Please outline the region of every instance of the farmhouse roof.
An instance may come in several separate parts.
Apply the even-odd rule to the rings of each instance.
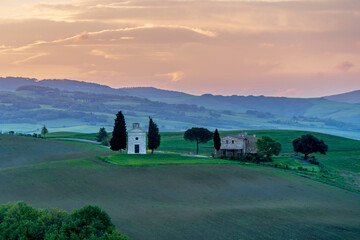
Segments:
[[[257,138],[256,137],[255,133],[254,135],[248,135],[246,131],[245,133],[241,133],[236,135],[227,135],[220,138],[230,137],[240,139],[247,139],[247,137],[253,137]]]

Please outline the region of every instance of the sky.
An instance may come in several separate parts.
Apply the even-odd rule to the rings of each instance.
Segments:
[[[185,1],[159,0],[47,0],[0,0],[0,77],[13,76],[43,79],[71,79],[104,84],[117,88],[128,87],[149,86],[195,94],[256,95],[298,97],[317,97],[360,89],[360,0],[225,0],[205,1],[189,0]]]

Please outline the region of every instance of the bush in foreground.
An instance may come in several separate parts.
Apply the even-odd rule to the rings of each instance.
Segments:
[[[22,202],[12,204],[5,204],[0,206],[0,240],[63,240],[67,239],[72,240],[83,240],[87,239],[96,240],[130,240],[127,236],[120,234],[112,223],[108,214],[96,206],[86,206],[78,210],[75,210],[70,214],[65,211],[54,209],[49,210],[45,209],[36,209]]]

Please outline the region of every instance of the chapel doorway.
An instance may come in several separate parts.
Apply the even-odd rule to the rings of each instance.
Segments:
[[[135,153],[139,153],[139,144],[135,144]]]

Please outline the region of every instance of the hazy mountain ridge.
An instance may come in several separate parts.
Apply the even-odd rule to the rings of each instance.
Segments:
[[[360,90],[358,90],[350,92],[334,95],[324,97],[325,99],[333,101],[340,102],[353,103],[360,104]]]
[[[0,78],[0,91],[14,91],[18,88],[27,85],[44,87],[55,88],[62,90],[73,92],[83,92],[101,94],[109,94],[120,95],[137,96],[145,98],[154,98],[181,97],[192,96],[192,95],[181,92],[159,89],[152,87],[140,87],[122,88],[116,89],[108,86],[95,83],[91,83],[82,81],[71,80],[65,79],[48,79],[40,80],[28,78],[14,77],[8,77],[4,78]]]
[[[36,124],[51,121],[55,122],[59,119],[69,119],[70,125],[77,121],[79,125],[95,126],[99,124],[111,127],[114,114],[119,110],[123,110],[130,119],[146,123],[148,115],[161,120],[161,129],[170,131],[186,129],[191,126],[217,127],[223,129],[275,129],[279,128],[294,129],[304,129],[320,131],[349,131],[352,137],[360,128],[360,104],[354,104],[335,102],[321,98],[298,98],[251,96],[226,96],[206,94],[199,96],[178,92],[145,87],[139,88],[128,88],[114,89],[110,87],[98,84],[82,82],[71,80],[47,80],[39,81],[35,79],[17,78],[0,78],[0,105],[1,113],[0,120],[3,124],[20,123]],[[69,125],[61,123],[61,126],[68,127]],[[333,133],[339,135],[343,133]]]

